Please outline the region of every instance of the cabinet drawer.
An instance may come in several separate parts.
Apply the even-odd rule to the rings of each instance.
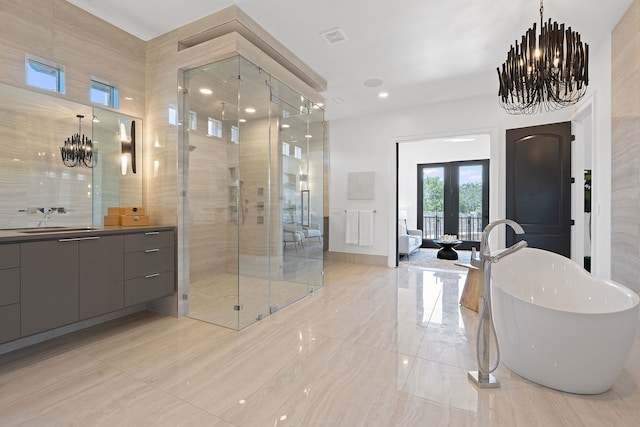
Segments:
[[[20,303],[0,307],[0,343],[9,341],[20,338]]]
[[[4,269],[11,268],[20,267],[20,248],[19,244],[11,244],[7,245],[0,245],[0,269]]]
[[[144,276],[161,272],[165,272],[174,270],[174,253],[173,248],[159,248],[154,249],[149,249],[145,252],[134,252],[125,254],[125,280]]]
[[[20,268],[11,268],[13,269],[0,270],[0,306],[3,306],[20,302]]]
[[[168,271],[154,274],[147,277],[141,277],[125,281],[125,306],[129,306],[155,299],[164,296],[171,295],[174,291],[174,271]]]
[[[131,252],[142,251],[150,249],[172,247],[174,244],[174,231],[153,231],[151,230],[147,232],[125,235],[125,252]]]

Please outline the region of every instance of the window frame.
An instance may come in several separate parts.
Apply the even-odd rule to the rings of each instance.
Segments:
[[[211,117],[208,117],[207,124],[207,136],[212,137],[222,138],[222,121]]]
[[[96,77],[91,75],[90,79],[89,98],[90,103],[115,109],[119,108],[119,94],[118,85]],[[94,88],[94,83],[96,86],[100,86],[107,89],[106,91],[101,91],[101,93],[108,94],[109,100],[107,103],[95,101],[93,98]]]
[[[49,92],[64,94],[66,90],[65,77],[65,67],[62,65],[33,55],[27,54],[25,57],[25,84],[30,87]],[[34,81],[30,80],[30,68],[35,73],[46,75],[46,73],[38,72],[31,64],[36,64],[42,67],[49,68],[51,71],[55,71],[55,79],[56,81],[54,89],[36,84]]]

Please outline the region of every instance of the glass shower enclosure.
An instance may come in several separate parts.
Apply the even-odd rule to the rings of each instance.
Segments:
[[[242,329],[321,287],[323,270],[324,114],[322,108],[239,55],[185,72],[180,115],[181,119],[184,199],[184,275],[188,284],[188,316],[233,329]]]

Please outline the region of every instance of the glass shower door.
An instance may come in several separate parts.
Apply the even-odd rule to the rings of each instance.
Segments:
[[[269,315],[270,311],[270,232],[272,189],[270,176],[272,159],[270,135],[271,117],[270,92],[268,82],[269,76],[258,67],[244,59],[240,58],[237,112],[239,142],[235,144],[238,148],[238,166],[240,181],[238,200],[239,221],[237,230],[238,236],[238,285],[240,306],[239,317],[239,328],[241,329]]]
[[[184,208],[186,213],[183,228],[188,256],[183,257],[188,261],[189,295],[189,317],[234,329],[239,327],[239,302],[238,279],[239,239],[238,227],[243,221],[242,210],[240,206],[242,187],[239,163],[239,145],[233,139],[232,128],[237,122],[239,80],[229,76],[238,76],[239,58],[234,58],[185,72],[183,108],[182,114],[184,185],[186,195]]]
[[[323,167],[324,163],[323,152],[324,130],[322,109],[281,82],[276,81],[272,82],[272,100],[277,104],[277,127],[272,134],[278,142],[280,157],[279,195],[282,202],[279,214],[281,244],[278,270],[279,274],[272,282],[272,307],[279,308],[300,299],[316,288],[322,286],[323,254]]]

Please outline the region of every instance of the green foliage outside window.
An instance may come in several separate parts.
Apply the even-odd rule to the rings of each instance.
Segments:
[[[428,213],[442,213],[444,210],[444,185],[443,181],[436,177],[428,177],[423,180],[423,212]],[[459,191],[459,211],[461,214],[482,213],[482,183],[474,182],[476,183],[466,183],[461,185]]]
[[[443,212],[444,208],[444,200],[443,196],[444,192],[444,182],[437,177],[426,177],[423,181],[423,212]]]

